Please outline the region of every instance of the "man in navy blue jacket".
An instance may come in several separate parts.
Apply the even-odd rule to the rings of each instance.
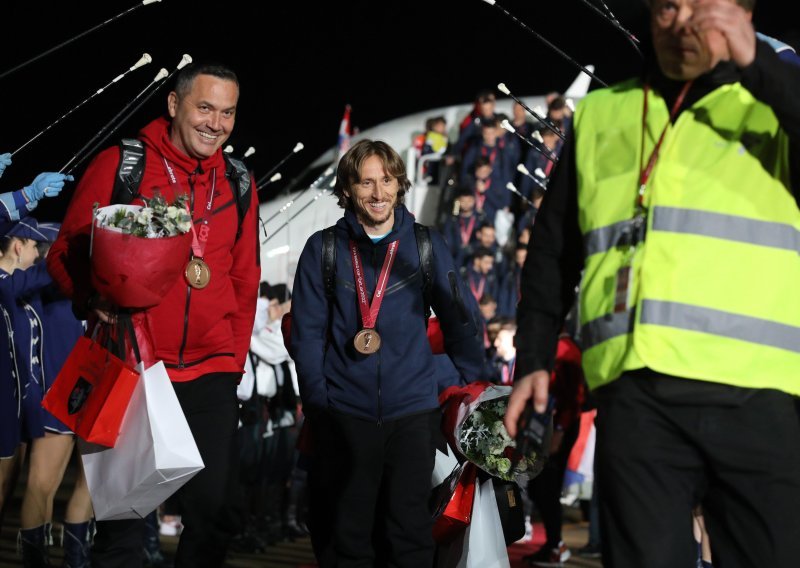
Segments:
[[[431,534],[432,522],[427,504],[434,461],[434,433],[440,421],[435,365],[426,335],[426,315],[422,274],[413,218],[402,202],[410,185],[402,158],[384,142],[363,140],[353,146],[339,162],[335,192],[345,213],[336,225],[335,293],[329,301],[323,279],[323,232],[316,232],[308,241],[299,260],[294,286],[291,349],[296,364],[304,410],[312,429],[315,454],[310,474],[312,543],[320,566],[373,566],[376,555],[386,556],[391,565],[412,568],[432,565],[434,545]],[[439,234],[431,231],[433,264],[430,301],[444,332],[446,350],[464,382],[482,378],[483,352],[472,313],[478,310],[456,271],[446,244]]]

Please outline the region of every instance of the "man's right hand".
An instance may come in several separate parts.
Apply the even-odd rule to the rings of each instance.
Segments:
[[[107,324],[116,324],[116,313],[112,304],[105,298],[95,294],[89,299],[88,308],[97,316],[100,321]]]
[[[516,438],[518,429],[518,423],[526,405],[532,402],[537,413],[544,413],[547,408],[550,374],[547,370],[542,369],[533,372],[515,381],[509,400],[504,422],[507,432],[511,438]]]

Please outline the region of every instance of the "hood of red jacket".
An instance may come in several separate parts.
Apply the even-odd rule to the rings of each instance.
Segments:
[[[224,171],[225,166],[222,148],[218,149],[213,155],[203,160],[197,160],[187,155],[173,145],[170,139],[170,120],[163,116],[150,123],[140,130],[139,137],[146,145],[166,158],[172,166],[180,169],[187,173],[195,171],[199,165],[202,171],[208,171],[213,168],[220,168],[220,171]]]

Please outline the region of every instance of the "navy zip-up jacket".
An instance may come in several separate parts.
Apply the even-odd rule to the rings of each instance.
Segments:
[[[386,237],[374,244],[350,210],[336,224],[336,273],[335,296],[330,306],[325,294],[322,263],[322,231],[317,232],[309,238],[299,260],[293,290],[291,348],[297,371],[305,412],[331,409],[352,416],[382,422],[438,408],[437,372],[427,338],[420,264],[412,217],[403,205],[394,210],[394,227]],[[484,355],[473,314],[476,310],[473,299],[458,275],[444,240],[437,232],[431,230],[434,264],[431,299],[433,310],[440,320],[445,339],[445,347],[464,383],[481,379]],[[399,238],[400,243],[375,327],[381,338],[381,349],[373,355],[361,355],[353,347],[353,337],[363,327],[356,294],[349,243],[351,239],[357,243],[361,256],[368,295],[371,301],[389,243]]]

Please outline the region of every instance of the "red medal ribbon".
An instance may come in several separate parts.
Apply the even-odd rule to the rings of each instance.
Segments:
[[[546,163],[544,172],[546,177],[550,177],[549,176],[554,166],[555,161],[554,160],[556,157],[552,151],[548,155],[549,158]]]
[[[643,167],[641,162],[644,156],[645,135],[647,128],[648,100],[648,96],[650,89],[649,83],[644,85],[644,97],[642,123],[642,133],[641,146],[642,150],[640,158],[640,170],[639,189],[637,202],[639,209],[644,209],[644,196],[647,183],[651,175],[659,156],[659,151],[663,143],[667,130],[677,114],[694,80],[691,80],[686,82],[675,101],[671,110],[669,119],[662,132],[651,154],[646,167]]]
[[[204,216],[200,221],[201,225],[198,232],[194,228],[194,218],[191,228],[193,233],[192,246],[193,257],[202,259],[210,234],[210,226],[209,222],[215,194],[216,176],[216,168],[212,168],[212,182],[207,194],[207,203]],[[161,157],[166,170],[168,179],[176,195],[184,193],[183,189],[179,181],[175,175],[174,170],[165,157]],[[193,211],[190,209],[189,214],[193,216]]]
[[[483,295],[483,291],[485,287],[486,277],[482,276],[480,279],[478,287],[476,288],[471,279],[470,278],[469,285],[471,290],[476,301],[480,301],[480,299]]]
[[[471,239],[472,233],[473,232],[476,220],[476,216],[474,214],[470,219],[466,227],[465,227],[463,222],[463,218],[459,218],[460,228],[460,234],[462,243],[462,247],[468,245]]]
[[[490,163],[493,167],[496,159],[498,150],[497,146],[492,147],[490,154],[487,151],[487,147],[482,145],[481,152],[482,157],[487,157],[487,152]]]
[[[374,329],[392,266],[396,257],[396,252],[399,245],[399,240],[393,241],[388,247],[382,268],[377,279],[376,287],[371,304],[367,299],[366,286],[360,253],[357,244],[351,239],[349,243],[352,260],[354,277],[361,315],[362,324],[363,328]]]
[[[501,385],[509,385],[513,384],[514,371],[515,365],[515,358],[508,362],[504,362],[502,369]]]
[[[483,211],[483,207],[486,199],[486,193],[481,193],[476,191],[476,209],[480,211]],[[488,192],[488,183],[486,189]]]

